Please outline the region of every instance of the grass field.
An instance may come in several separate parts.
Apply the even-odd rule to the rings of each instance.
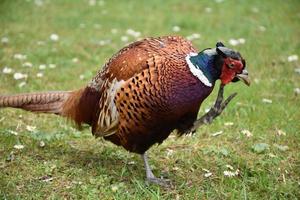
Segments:
[[[296,55],[300,56],[300,2],[296,0],[248,1],[244,0],[204,1],[188,0],[161,1],[157,0],[148,1],[86,0],[0,0],[0,94],[15,93],[48,90],[72,90],[84,86],[110,57],[114,53],[126,44],[140,37],[168,35],[173,34],[194,38],[193,43],[200,49],[214,46],[217,41],[222,41],[229,46],[239,50],[247,61],[247,67],[253,83],[249,88],[240,83],[232,84],[226,87],[226,95],[238,91],[238,95],[219,118],[211,125],[203,127],[193,136],[178,138],[173,135],[160,146],[155,145],[149,150],[150,162],[156,175],[172,179],[173,188],[164,188],[154,185],[146,185],[143,164],[138,155],[132,154],[101,139],[94,139],[88,127],[79,132],[70,122],[52,115],[34,114],[14,109],[0,109],[0,199],[300,199],[300,63]],[[210,106],[216,95],[215,91],[201,108],[199,115]],[[237,172],[235,177],[226,176],[226,171]],[[236,41],[241,43],[233,47]]]

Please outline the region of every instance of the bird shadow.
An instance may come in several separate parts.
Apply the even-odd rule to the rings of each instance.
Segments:
[[[101,176],[104,174],[110,177],[111,181],[119,181],[132,182],[135,180],[131,178],[133,177],[139,181],[144,181],[144,169],[142,161],[139,156],[125,151],[118,147],[110,147],[110,145],[97,149],[99,146],[99,144],[94,146],[89,146],[88,148],[80,146],[74,147],[70,145],[64,146],[62,149],[61,145],[51,145],[47,151],[47,155],[42,155],[40,152],[39,155],[43,157],[43,160],[61,159],[64,162],[63,167],[76,170],[76,169],[80,169],[94,176]]]

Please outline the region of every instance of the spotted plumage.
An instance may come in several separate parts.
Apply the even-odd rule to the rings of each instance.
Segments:
[[[117,145],[122,146],[129,151],[143,155],[148,181],[159,183],[161,182],[153,176],[144,153],[154,144],[163,142],[173,130],[177,129],[179,135],[183,134],[192,127],[196,119],[201,104],[212,91],[217,79],[221,79],[221,83],[224,85],[239,77],[248,83],[247,74],[245,68],[245,62],[239,53],[225,47],[222,43],[218,43],[216,48],[203,50],[199,53],[190,41],[178,36],[166,36],[157,38],[148,38],[133,43],[125,47],[115,54],[102,68],[86,87],[76,91],[55,93],[55,97],[49,93],[43,93],[27,95],[0,96],[0,107],[15,107],[33,111],[53,113],[67,117],[73,120],[79,125],[83,123],[91,125],[93,134],[97,137],[103,137]]]

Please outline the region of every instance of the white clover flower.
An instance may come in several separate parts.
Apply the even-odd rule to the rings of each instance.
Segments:
[[[294,88],[294,92],[297,96],[298,95],[300,94],[300,88]]]
[[[85,78],[83,74],[82,73],[79,77],[80,80],[83,80]]]
[[[226,167],[227,168],[231,170],[233,170],[233,167],[231,165],[227,164]]]
[[[54,33],[50,35],[50,40],[54,41],[55,42],[59,40],[59,36],[56,34]]]
[[[225,0],[215,0],[216,3],[221,3]]]
[[[14,59],[20,60],[24,60],[28,57],[26,55],[18,54],[14,54]]]
[[[289,61],[287,62],[293,62],[298,60],[298,55],[292,55],[288,56],[287,60]]]
[[[227,170],[223,172],[224,176],[231,177],[235,176],[234,172],[228,171]]]
[[[225,121],[224,126],[233,126],[235,124],[232,122],[226,122]]]
[[[243,38],[239,38],[238,40],[239,44],[243,44],[247,41]]]
[[[11,130],[8,131],[13,135],[17,136],[18,134],[18,132]]]
[[[26,128],[26,130],[31,131],[29,132],[33,132],[36,131],[36,127],[35,126],[31,126],[27,125]]]
[[[263,98],[262,101],[264,103],[272,104],[272,100],[271,99]]]
[[[16,73],[15,72],[13,76],[15,80],[23,79],[28,77],[28,75],[26,74],[24,74],[17,72]]]
[[[248,130],[244,129],[240,132],[247,137],[251,137],[254,135]]]
[[[111,33],[114,34],[118,33],[118,30],[114,28],[112,30],[111,28]]]
[[[99,0],[98,3],[99,6],[104,6],[105,2],[103,0]]]
[[[210,135],[214,137],[221,135],[222,133],[223,135],[223,131],[218,131],[212,134]]]
[[[201,36],[201,35],[197,33],[193,33],[192,35],[187,36],[187,39],[191,41],[195,39],[199,39]]]
[[[19,145],[14,145],[14,148],[19,150],[24,148],[24,145],[18,144]]]
[[[266,27],[265,27],[261,25],[261,26],[258,27],[259,31],[264,32],[266,31]]]
[[[101,25],[99,24],[94,24],[94,28],[96,29],[100,29],[101,27]]]
[[[45,70],[46,69],[46,65],[44,64],[40,64],[39,67],[40,70]]]
[[[13,71],[13,69],[6,66],[5,66],[2,71],[4,74],[11,74]]]
[[[21,66],[26,67],[32,67],[33,66],[32,63],[28,62],[26,62]]]
[[[212,12],[212,8],[208,7],[206,7],[205,10],[205,12],[210,13]]]
[[[75,57],[75,58],[72,59],[73,64],[74,63],[76,63],[80,60],[79,59]]]
[[[97,0],[89,0],[89,5],[91,6],[95,6],[97,2],[95,1]]]
[[[182,29],[178,26],[173,26],[172,29],[173,32],[178,32]]]
[[[233,177],[239,175],[240,172],[238,168],[236,171],[232,171],[226,170],[223,172],[224,176],[231,177]]]
[[[35,75],[39,78],[40,78],[44,76],[45,75],[41,72],[40,72]]]
[[[37,41],[37,45],[41,46],[46,44],[45,43],[44,41],[43,41]]]
[[[230,45],[235,46],[239,44],[239,41],[235,39],[230,39],[229,42]]]
[[[121,40],[122,42],[126,42],[130,39],[126,36],[121,36]]]
[[[131,165],[135,165],[137,163],[134,161],[129,161],[128,164]]]
[[[54,64],[49,64],[49,68],[54,69],[52,68],[56,68],[56,65]]]
[[[44,147],[45,146],[45,142],[44,141],[40,141],[39,144],[40,147]]]
[[[132,29],[127,29],[126,33],[131,36],[135,37],[136,38],[140,36],[142,34],[140,32],[136,31],[135,31]]]
[[[1,40],[2,45],[3,44],[7,44],[9,41],[10,40],[6,37],[2,37]]]
[[[208,178],[208,177],[212,176],[212,173],[210,172],[208,172],[204,174],[204,177]]]
[[[26,82],[24,81],[18,84],[19,89],[20,88],[24,87],[26,84]]]
[[[167,156],[171,156],[174,152],[175,151],[171,149],[167,149]]]
[[[253,11],[251,12],[258,13],[259,11],[260,10],[256,7],[253,7],[251,10]]]
[[[282,130],[278,129],[277,131],[277,135],[282,136],[286,136],[286,132],[285,132]]]
[[[35,0],[34,2],[36,6],[43,6],[44,2],[41,0]]]
[[[108,40],[101,40],[97,43],[101,46],[103,46],[108,44],[112,41]]]

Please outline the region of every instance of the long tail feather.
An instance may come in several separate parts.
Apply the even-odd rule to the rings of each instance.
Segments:
[[[48,113],[61,114],[62,110],[62,106],[64,102],[68,99],[72,92],[58,91],[54,91],[56,92],[51,92],[29,93],[25,94],[9,95],[0,95],[0,108],[3,107],[8,107],[19,108],[30,111],[35,112],[41,112]]]

